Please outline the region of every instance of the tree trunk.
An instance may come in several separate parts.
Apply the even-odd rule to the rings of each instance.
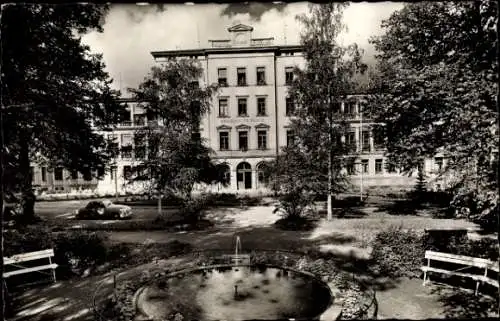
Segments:
[[[328,186],[327,205],[327,220],[332,220],[333,215],[332,212],[332,157],[331,146],[330,148],[328,164]]]
[[[333,137],[333,118],[331,98],[330,87],[328,87],[328,108],[329,140],[328,164],[328,184],[327,207],[327,220],[332,220],[333,216],[332,209],[332,181],[333,169],[332,171],[333,163],[333,159],[332,161],[333,155],[332,151]]]
[[[35,217],[34,207],[35,203],[35,196],[33,191],[32,180],[31,166],[29,154],[29,149],[28,140],[25,138],[20,140],[20,147],[19,168],[21,180],[21,197],[22,217],[22,221],[28,223],[34,221]]]

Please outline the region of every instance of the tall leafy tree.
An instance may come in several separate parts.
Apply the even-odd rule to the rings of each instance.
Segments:
[[[161,195],[175,194],[189,204],[192,199],[192,192],[196,183],[210,183],[218,178],[215,166],[210,159],[211,151],[205,144],[199,133],[199,129],[202,116],[209,111],[212,98],[218,87],[214,85],[200,86],[198,80],[202,78],[203,70],[197,61],[188,59],[171,59],[160,66],[154,66],[149,74],[137,89],[130,89],[136,99],[144,103],[149,119],[155,119],[159,120],[136,133],[147,144],[148,150],[147,157],[135,168],[133,181],[150,181],[152,190]]]
[[[498,178],[497,174],[498,144],[498,111],[497,106],[498,84],[498,38],[497,33],[498,3],[493,1],[429,2],[407,4],[381,24],[386,33],[372,40],[378,52],[379,76],[372,80],[372,106],[378,106],[372,112],[377,119],[386,123],[382,130],[387,138],[388,156],[406,172],[416,169],[420,160],[425,157],[432,157],[440,151],[448,160],[448,164],[441,174],[451,176],[451,190],[455,196],[452,205],[471,219],[492,225],[498,218]]]
[[[331,203],[332,195],[345,189],[347,181],[343,169],[346,163],[345,156],[354,151],[341,140],[342,135],[346,134],[349,125],[340,107],[349,94],[353,94],[355,87],[354,76],[367,68],[361,61],[361,53],[356,44],[345,47],[338,42],[338,37],[345,29],[342,18],[346,3],[336,3],[330,2],[323,4],[310,4],[309,15],[302,15],[297,17],[304,27],[301,36],[301,43],[306,64],[304,69],[295,68],[295,78],[288,92],[296,107],[291,118],[291,128],[296,136],[296,143],[284,150],[285,154],[278,158],[278,178],[280,186],[289,181],[288,188],[303,188],[308,191],[324,195],[325,190],[328,198],[328,218],[331,219]],[[297,178],[304,183],[294,184],[292,178]],[[283,168],[281,163],[286,164]]]
[[[1,77],[2,99],[2,126],[4,143],[3,156],[5,192],[22,194],[23,217],[29,220],[34,217],[34,197],[30,167],[34,163],[63,167],[81,172],[92,171],[107,164],[110,158],[105,140],[93,129],[104,129],[117,120],[116,113],[121,108],[116,102],[117,93],[110,89],[110,80],[100,55],[91,53],[90,48],[82,43],[81,35],[93,30],[102,31],[101,23],[107,11],[107,6],[88,4],[51,5],[45,4],[3,5],[1,20],[2,73]]]

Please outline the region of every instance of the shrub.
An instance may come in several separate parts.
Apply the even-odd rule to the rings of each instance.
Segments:
[[[461,250],[463,251],[456,254],[458,254],[488,259],[494,261],[499,261],[499,247],[498,240],[494,239],[488,239],[472,240],[468,240],[467,245]]]
[[[486,238],[475,240],[468,239],[466,231],[463,234],[455,233],[446,238],[441,237],[439,244],[435,238],[430,238],[427,234],[425,240],[426,248],[442,252],[473,257],[485,258],[493,261],[497,261],[499,257],[499,248],[498,241],[495,239]]]
[[[273,213],[279,213],[283,218],[290,219],[295,219],[310,213],[310,206],[313,202],[313,197],[304,192],[299,190],[295,190],[281,196],[278,204],[274,209]]]
[[[465,251],[461,248],[464,247],[467,241],[467,230],[463,229],[459,229],[457,230],[427,230],[424,236],[424,244],[426,250],[430,250],[448,253],[457,253]]]
[[[50,231],[47,226],[38,226],[34,227],[27,227],[15,230],[6,231],[4,234],[4,256],[10,256],[16,254],[36,251],[53,248],[54,250],[54,260],[59,266],[57,270],[58,278],[67,278],[75,275],[79,275],[87,269],[94,267],[105,262],[108,258],[108,250],[105,243],[107,239],[106,235],[102,233],[79,231],[62,232],[55,234]]]
[[[55,244],[52,234],[48,228],[44,226],[27,226],[16,229],[8,230],[4,231],[4,257],[11,256],[17,254],[42,250],[53,248]]]
[[[201,221],[205,216],[205,211],[207,207],[207,199],[206,195],[200,195],[196,196],[183,200],[179,210],[181,215],[185,220],[186,222],[191,223],[195,223]]]
[[[381,232],[376,235],[373,245],[372,256],[372,267],[373,272],[394,277],[399,277],[403,276],[412,277],[420,277],[420,268],[424,260],[425,249],[422,236],[413,231],[405,231],[400,227],[396,227],[392,226],[386,230]]]
[[[106,243],[108,236],[101,232],[72,231],[61,233],[57,236],[55,244],[55,258],[60,266],[58,273],[62,273],[63,276],[81,275],[86,269],[93,268],[107,261],[108,253],[108,249]]]

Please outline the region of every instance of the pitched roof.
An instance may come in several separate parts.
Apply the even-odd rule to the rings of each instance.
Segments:
[[[237,24],[229,28],[228,29],[229,32],[248,31],[253,31],[253,27],[246,25],[239,23],[241,24]]]

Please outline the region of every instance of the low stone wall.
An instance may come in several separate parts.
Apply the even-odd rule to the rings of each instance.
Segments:
[[[253,250],[248,253],[251,259],[250,265],[258,265],[275,266],[287,269],[293,269],[302,273],[308,273],[321,280],[328,285],[334,298],[334,303],[323,315],[320,319],[332,320],[331,316],[337,316],[341,313],[341,319],[362,319],[373,318],[376,311],[376,300],[375,293],[371,288],[355,278],[353,272],[341,271],[333,260],[309,257],[308,253],[276,250]],[[208,250],[194,252],[174,258],[170,258],[164,262],[170,261],[175,262],[170,264],[160,264],[163,260],[157,261],[157,268],[143,272],[143,277],[132,280],[119,280],[118,282],[122,297],[116,297],[114,302],[123,301],[128,306],[138,289],[148,284],[153,280],[175,273],[185,273],[191,269],[199,269],[211,265],[231,263],[220,261],[224,254],[232,254],[235,250]],[[110,319],[101,316],[108,314],[101,307],[94,305],[96,320],[102,321]],[[118,311],[111,311],[112,315]]]

